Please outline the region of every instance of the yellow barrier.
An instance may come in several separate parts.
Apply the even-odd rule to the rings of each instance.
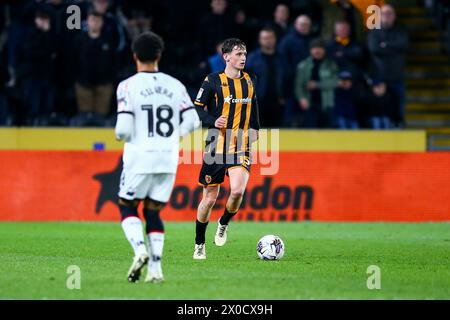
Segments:
[[[260,150],[273,149],[278,139],[280,151],[350,151],[393,152],[426,152],[426,132],[422,130],[384,131],[363,130],[357,131],[325,130],[281,130],[279,131],[261,132]],[[0,130],[0,150],[72,150],[76,151],[85,150],[121,150],[124,143],[116,141],[113,129],[109,128],[79,129],[67,128],[9,128]],[[190,137],[184,138],[182,145],[187,146],[191,145],[193,150],[200,150],[203,142],[194,144],[194,140],[201,142],[206,130],[194,132]]]

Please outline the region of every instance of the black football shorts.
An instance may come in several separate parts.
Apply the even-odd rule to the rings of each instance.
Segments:
[[[200,185],[207,186],[219,185],[224,182],[225,175],[228,175],[228,171],[232,168],[238,167],[242,167],[250,173],[251,159],[250,153],[246,152],[247,153],[240,153],[224,155],[222,154],[216,154],[214,159],[210,158],[205,154],[200,172],[198,181]]]

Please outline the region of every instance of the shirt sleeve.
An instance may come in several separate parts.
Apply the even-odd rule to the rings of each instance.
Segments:
[[[213,92],[212,85],[209,80],[209,79],[208,75],[203,82],[201,87],[199,90],[194,103],[197,106],[203,107],[208,106],[214,94]]]
[[[212,99],[214,95],[214,91],[210,82],[209,77],[206,77],[202,84],[201,88],[200,88],[196,98],[194,102],[199,117],[204,125],[211,127],[214,127],[215,125],[216,118],[210,114],[206,110]]]
[[[250,116],[250,128],[257,130],[261,129],[260,128],[259,113],[259,107],[256,95],[256,92],[253,97],[252,102],[253,109]]]
[[[256,92],[254,92],[253,95],[252,99],[252,103],[253,109],[250,116],[250,128],[257,130],[261,129],[260,128],[259,113],[259,107],[257,99]],[[253,75],[252,80],[254,84],[255,87],[257,83],[257,79],[255,75]]]
[[[183,85],[181,89],[181,94],[180,98],[179,107],[180,113],[184,113],[183,112],[188,110],[194,108],[194,106],[188,93],[186,89]]]
[[[117,90],[117,114],[126,113],[134,115],[134,110],[131,102],[129,90],[128,86],[128,82],[121,82],[118,87]]]

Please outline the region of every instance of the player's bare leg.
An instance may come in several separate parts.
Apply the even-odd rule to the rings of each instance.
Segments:
[[[227,237],[227,233],[228,225],[231,219],[237,212],[242,202],[243,197],[249,178],[249,172],[245,168],[241,167],[232,167],[228,172],[230,183],[230,195],[227,201],[224,213],[219,220],[215,236],[215,244],[218,246],[222,246],[226,243]]]
[[[164,279],[161,262],[164,243],[164,226],[160,216],[160,210],[163,208],[164,204],[150,199],[144,199],[144,206],[143,210],[146,221],[146,229],[148,244],[148,249],[151,258],[148,266],[148,270],[145,282],[151,282],[155,283],[163,281]]]
[[[215,203],[221,186],[217,185],[215,186],[208,186],[203,188],[203,196],[198,208],[197,212],[196,231],[195,246],[193,258],[201,260],[206,258],[205,237],[206,229],[208,224],[212,209]]]
[[[135,282],[139,280],[142,268],[147,264],[149,257],[145,244],[143,233],[142,223],[138,216],[137,212],[138,200],[128,200],[120,198],[119,201],[119,206],[122,219],[121,224],[125,234],[133,249],[134,253],[133,261],[127,274],[127,278],[129,282]]]

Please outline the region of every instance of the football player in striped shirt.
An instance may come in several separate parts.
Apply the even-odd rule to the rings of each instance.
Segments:
[[[214,243],[218,246],[222,246],[226,243],[228,224],[240,207],[249,178],[251,161],[251,144],[258,139],[259,122],[258,105],[255,93],[255,77],[244,71],[247,55],[246,44],[237,38],[230,38],[223,42],[222,53],[226,64],[225,71],[209,74],[205,79],[194,102],[201,121],[208,127],[203,163],[199,177],[199,184],[203,186],[203,197],[199,205],[197,213],[195,245],[193,259],[206,259],[205,240],[205,235],[211,212],[220,190],[220,184],[224,182],[225,175],[229,176],[231,192],[226,203],[224,212],[218,222]]]

